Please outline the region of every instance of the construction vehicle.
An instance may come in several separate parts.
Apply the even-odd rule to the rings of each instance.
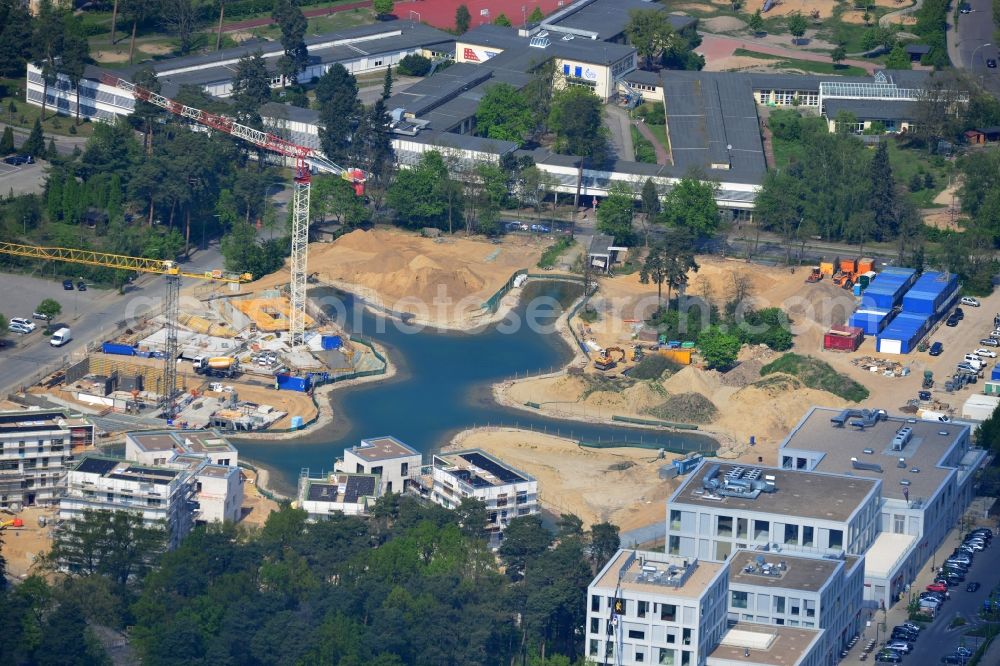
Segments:
[[[180,281],[182,277],[206,280],[213,280],[236,284],[253,281],[250,273],[236,273],[219,270],[211,270],[198,273],[182,271],[175,261],[134,257],[77,249],[53,247],[41,247],[0,242],[0,254],[103,267],[136,272],[159,274],[166,277],[166,291],[164,307],[166,338],[164,353],[163,386],[160,391],[162,407],[167,418],[173,417],[177,375],[176,360],[179,354],[177,330]]]
[[[187,106],[110,73],[104,73],[101,78],[103,84],[129,92],[136,98],[160,107],[174,114],[209,128],[217,130],[248,142],[262,149],[294,160],[295,170],[292,205],[290,305],[288,330],[292,348],[303,344],[306,317],[305,306],[306,296],[308,239],[310,212],[311,168],[335,174],[353,183],[356,195],[362,196],[367,175],[359,169],[346,169],[330,161],[318,150],[296,144],[269,133],[238,123],[231,118]]]
[[[626,353],[621,347],[610,347],[600,351],[599,356],[594,362],[594,366],[599,370],[606,371],[614,368],[617,364],[616,360],[612,357],[612,353],[618,353],[621,357],[617,360],[623,363],[626,359]]]
[[[810,272],[806,279],[806,283],[816,283],[821,281],[823,277],[820,266],[814,266],[810,268]]]
[[[632,358],[633,362],[637,362],[642,361],[645,355],[645,350],[639,345],[637,344],[632,346]]]
[[[23,519],[14,517],[14,518],[0,521],[0,529],[11,528],[20,528],[24,526]]]
[[[198,356],[193,359],[192,364],[197,375],[198,374],[213,377],[228,378],[232,378],[240,374],[239,361],[233,357],[224,356],[220,357],[212,357]]]

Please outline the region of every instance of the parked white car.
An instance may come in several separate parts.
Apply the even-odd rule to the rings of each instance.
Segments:
[[[985,358],[997,358],[997,352],[988,349],[982,348],[978,348],[973,353],[978,356]]]
[[[36,328],[36,324],[30,320],[25,318],[15,317],[9,320],[9,325],[19,325],[25,328],[30,332],[34,331]]]
[[[980,302],[976,298],[965,296],[967,297],[962,297],[960,301],[962,305],[973,307],[980,307]]]
[[[31,329],[17,323],[10,323],[8,326],[8,331],[14,333],[27,334],[31,333]]]

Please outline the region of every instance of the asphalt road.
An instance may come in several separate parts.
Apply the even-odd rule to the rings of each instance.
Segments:
[[[923,631],[915,645],[916,653],[904,659],[904,664],[939,664],[942,657],[953,652],[956,647],[963,644],[971,649],[976,649],[977,638],[962,636],[969,626],[949,628],[949,624],[958,615],[964,617],[968,623],[976,623],[979,610],[993,587],[997,585],[997,572],[1000,567],[1000,544],[995,544],[976,555],[965,582],[951,589],[951,597],[944,605],[936,620]],[[974,580],[982,585],[976,593],[965,592],[966,584]],[[953,539],[952,547],[958,546],[957,539]]]
[[[5,316],[30,318],[33,310],[44,298],[55,298],[62,306],[63,312],[54,324],[71,327],[74,339],[67,345],[57,348],[49,345],[48,338],[42,335],[40,326],[32,333],[25,335],[9,333],[6,339],[8,344],[0,350],[0,393],[5,393],[25,383],[36,380],[38,374],[54,369],[74,352],[83,349],[89,341],[102,337],[120,321],[135,321],[161,306],[166,282],[158,275],[146,275],[137,279],[124,295],[111,290],[89,289],[85,292],[63,290],[60,279],[37,276],[4,274],[2,279],[4,288],[0,292],[0,310]],[[207,250],[194,253],[190,262],[182,264],[185,269],[199,271],[222,267],[223,260],[216,245]]]
[[[958,24],[957,44],[960,63],[952,63],[967,70],[970,74],[979,77],[984,87],[995,94],[1000,94],[1000,69],[986,67],[986,60],[1000,58],[996,40],[993,39],[994,27],[991,0],[966,0],[973,10],[970,14],[960,14]]]
[[[16,195],[27,194],[39,194],[44,191],[45,183],[45,168],[48,163],[38,159],[34,164],[26,164],[15,166],[0,162],[0,193],[6,195],[12,192]]]

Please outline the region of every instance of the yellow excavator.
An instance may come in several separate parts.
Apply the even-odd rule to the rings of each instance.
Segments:
[[[617,361],[612,357],[612,353],[616,353],[620,355],[618,361],[623,362],[626,360],[626,353],[621,347],[610,347],[600,351],[600,356],[594,361],[594,365],[598,370],[606,371],[616,367]]]

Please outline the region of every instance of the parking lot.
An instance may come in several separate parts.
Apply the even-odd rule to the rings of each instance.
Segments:
[[[39,194],[44,191],[45,177],[44,170],[48,163],[39,159],[33,164],[28,164],[17,166],[13,166],[0,161],[0,193],[7,196],[12,190],[15,195],[32,193]]]

